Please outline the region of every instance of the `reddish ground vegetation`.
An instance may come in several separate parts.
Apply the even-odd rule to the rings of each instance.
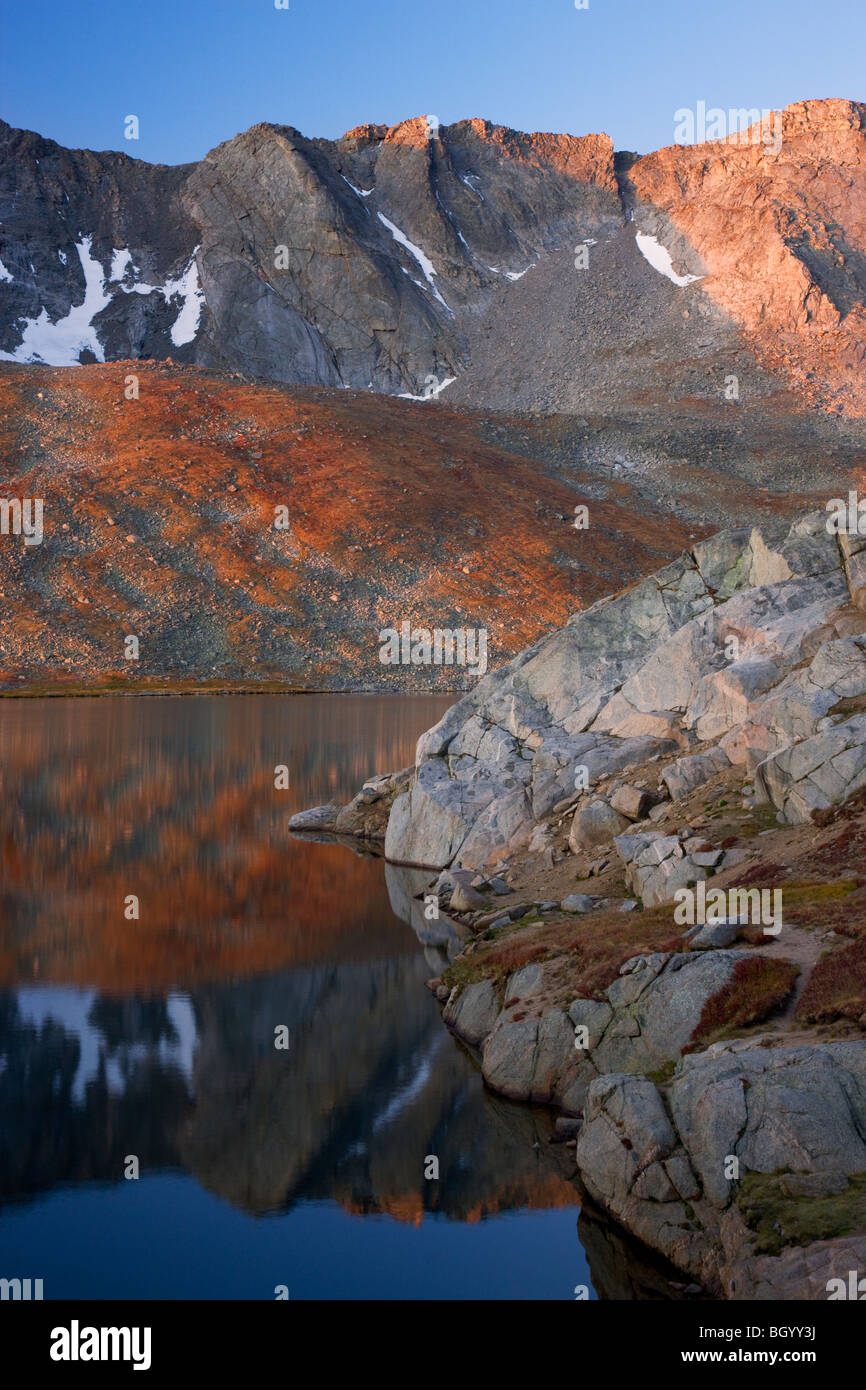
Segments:
[[[798,972],[797,967],[785,960],[748,958],[737,962],[728,983],[707,1001],[686,1051],[693,1051],[731,1032],[761,1022],[784,1002],[794,985]]]
[[[759,863],[737,875],[737,886],[771,886],[778,887],[787,875],[787,869],[770,861]]]
[[[791,903],[790,920],[801,926],[811,927],[824,931],[833,931],[845,937],[866,938],[866,889],[851,884],[849,892],[833,897],[817,895],[811,901],[805,897]]]
[[[535,921],[516,927],[504,939],[487,944],[481,937],[475,950],[459,957],[444,974],[443,979],[449,986],[465,984],[490,977],[501,990],[512,973],[535,960],[545,961],[545,976],[557,994],[587,997],[597,996],[617,978],[621,966],[633,956],[661,951],[676,952],[684,947],[680,930],[672,925],[669,909],[660,908],[637,914],[627,914],[617,911],[601,911],[582,917],[542,923]]]
[[[796,1017],[806,1023],[826,1023],[840,1019],[861,1020],[866,1022],[866,936],[841,949],[828,953],[815,966],[798,1003]]]
[[[593,498],[591,532],[571,524],[580,494],[534,459],[488,441],[482,416],[367,393],[258,384],[195,368],[140,361],[62,369],[0,364],[0,448],[3,495],[44,499],[44,541],[30,548],[11,536],[0,545],[0,687],[133,689],[181,681],[279,682],[304,688],[459,688],[470,678],[450,668],[393,667],[380,663],[378,632],[407,620],[414,626],[487,628],[489,665],[499,665],[583,606],[658,568],[704,533],[633,498],[630,505]],[[126,634],[140,637],[139,660],[123,659]],[[131,373],[138,379],[139,399],[125,400],[124,383]],[[288,508],[289,530],[275,529],[277,506]]]
[[[849,824],[832,839],[824,843],[798,861],[798,870],[823,874],[832,874],[840,870],[866,866],[866,823]]]

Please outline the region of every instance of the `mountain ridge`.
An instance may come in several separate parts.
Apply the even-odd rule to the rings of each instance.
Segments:
[[[740,133],[699,145],[672,145],[644,156],[617,151],[606,134],[523,133],[478,117],[443,126],[418,116],[392,126],[361,124],[337,140],[307,137],[293,127],[261,122],[211,150],[201,161],[173,166],[152,164],[119,152],[75,151],[0,121],[0,349],[6,360],[84,361],[167,357],[219,370],[240,370],[272,380],[428,397],[447,389],[457,406],[578,413],[627,398],[660,405],[672,398],[720,396],[726,375],[739,376],[744,396],[793,386],[809,408],[860,418],[866,411],[862,368],[866,352],[866,107],[854,101],[828,99],[796,103],[782,111],[779,155]],[[89,274],[96,288],[88,340],[59,343],[57,328],[79,309]],[[178,342],[180,314],[193,321],[196,331]]]

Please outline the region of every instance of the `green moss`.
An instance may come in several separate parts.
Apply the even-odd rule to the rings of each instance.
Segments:
[[[657,1086],[665,1084],[672,1079],[677,1064],[675,1059],[670,1059],[659,1068],[653,1071],[646,1073],[648,1079],[652,1081]]]
[[[858,889],[859,885],[856,879],[841,879],[834,882],[814,881],[795,881],[783,884],[784,903],[796,906],[814,902],[818,903],[842,899]]]
[[[742,827],[742,833],[756,835],[762,831],[772,829],[777,831],[781,828],[777,820],[777,808],[771,804],[764,804],[749,808],[748,817]]]
[[[803,1246],[816,1241],[845,1235],[866,1229],[866,1174],[850,1177],[848,1187],[840,1194],[817,1197],[789,1197],[782,1189],[781,1180],[787,1170],[780,1170],[772,1174],[748,1173],[739,1183],[736,1200],[746,1225],[756,1234],[755,1253],[776,1255],[789,1246]]]
[[[450,990],[457,988],[459,995],[469,985],[480,981],[491,976],[492,972],[486,964],[482,952],[468,957],[460,956],[442,973],[442,983]]]

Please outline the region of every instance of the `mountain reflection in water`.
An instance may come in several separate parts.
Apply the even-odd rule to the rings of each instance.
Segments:
[[[227,697],[3,701],[0,719],[0,1275],[43,1277],[46,1297],[273,1297],[275,1283],[288,1283],[292,1297],[568,1298],[591,1278],[575,1228],[579,1204],[572,1150],[551,1143],[548,1113],[502,1102],[486,1093],[474,1062],[449,1035],[423,982],[447,960],[448,931],[425,931],[423,943],[409,926],[413,876],[338,844],[304,843],[286,833],[292,811],[325,800],[347,800],[365,777],[409,764],[418,734],[435,722],[450,700],[430,697]],[[604,1224],[581,1218],[596,1248],[603,1297],[670,1296],[669,1286],[608,1238]],[[290,791],[274,790],[274,768],[290,768]],[[423,1177],[428,1154],[439,1158],[439,1181]],[[273,1046],[278,1024],[290,1030],[288,1051]],[[140,919],[125,920],[124,900],[139,898]],[[123,1178],[131,1154],[139,1160],[140,1180]],[[408,1247],[393,1225],[418,1232]]]

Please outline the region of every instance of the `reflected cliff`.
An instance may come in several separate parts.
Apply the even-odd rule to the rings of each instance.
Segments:
[[[0,1197],[7,1202],[71,1183],[120,1181],[126,1155],[137,1155],[142,1173],[168,1168],[188,1171],[209,1191],[253,1215],[284,1210],[305,1199],[334,1199],[350,1212],[382,1212],[417,1223],[427,1210],[470,1221],[503,1209],[577,1205],[568,1150],[547,1144],[551,1129],[545,1112],[506,1106],[485,1093],[471,1064],[441,1025],[438,1010],[422,985],[430,969],[418,953],[404,959],[309,968],[157,999],[119,998],[71,988],[21,989],[0,998],[0,1034],[5,1065],[0,1073]],[[424,1181],[424,1158],[431,1153],[440,1159],[440,1182]],[[274,1027],[289,1028],[289,1049],[274,1049]]]
[[[219,1207],[200,1212],[201,1195],[239,1214],[244,1269],[261,1263],[272,1223],[313,1223],[304,1240],[339,1246],[320,1272],[322,1296],[364,1296],[364,1278],[338,1293],[356,1247],[382,1264],[385,1296],[401,1296],[442,1244],[441,1220],[467,1227],[506,1219],[485,1275],[497,1289],[499,1261],[519,1257],[497,1296],[570,1296],[573,1284],[589,1280],[574,1229],[579,1204],[572,1149],[552,1144],[548,1112],[509,1104],[487,1094],[473,1061],[449,1034],[424,983],[460,945],[448,922],[426,923],[415,895],[424,886],[417,876],[336,844],[299,842],[287,835],[294,810],[326,799],[347,800],[364,778],[411,762],[417,734],[437,720],[446,700],[331,696],[5,702],[0,709],[0,982],[0,1255],[38,1251],[40,1267],[72,1295],[100,1297],[100,1279],[128,1298],[147,1273],[152,1296],[209,1296],[251,1296],[214,1232],[220,1228]],[[54,1267],[78,1204],[96,1202],[99,1213],[89,1273]],[[142,1202],[149,1243],[142,1268],[118,1272],[108,1244]],[[417,1229],[424,1242],[409,1269],[390,1273],[375,1216]],[[187,1221],[207,1254],[207,1273],[182,1275],[169,1251],[175,1228]],[[453,1269],[441,1293],[428,1269],[416,1296],[453,1296]],[[335,1236],[327,1212],[335,1210],[366,1221]],[[600,1255],[608,1288],[626,1287],[609,1272],[623,1260]],[[275,791],[274,767],[290,767],[290,791]],[[139,920],[123,916],[128,893],[140,899]],[[139,1159],[140,1182],[123,1178],[130,1154]],[[424,1177],[429,1155],[439,1160],[439,1180]],[[538,1263],[547,1258],[546,1286],[539,1291]],[[286,1030],[287,1048],[274,1047],[277,1029]],[[182,1200],[166,1183],[184,1181]],[[632,1277],[627,1297],[644,1296]]]

